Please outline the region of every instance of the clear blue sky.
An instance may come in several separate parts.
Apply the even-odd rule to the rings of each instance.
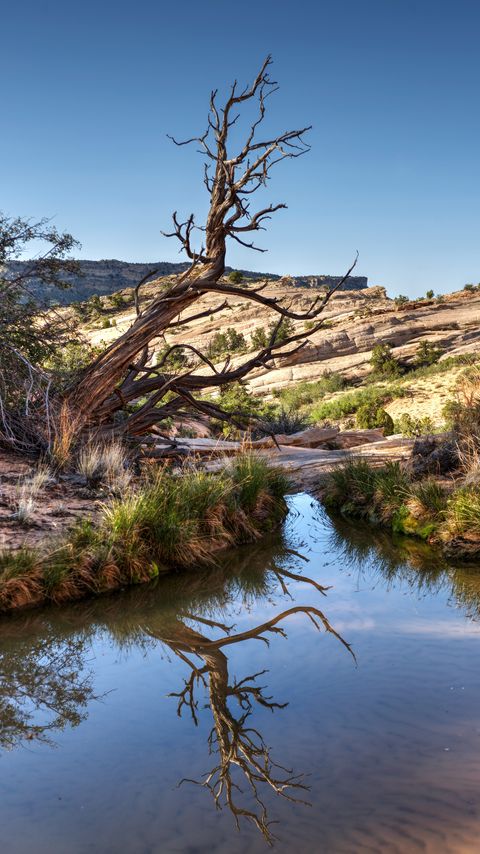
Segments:
[[[220,0],[185,0],[181,2],[27,0],[20,4],[4,4],[1,23],[2,131],[0,138],[0,208],[13,215],[52,216],[58,227],[68,229],[83,243],[83,258],[117,258],[134,261],[179,260],[175,244],[159,236],[174,209],[186,214],[206,210],[200,158],[193,149],[173,147],[165,133],[190,136],[204,128],[209,91],[236,78],[247,83],[267,53],[274,54],[274,75],[282,87],[271,101],[271,126],[280,130],[312,123],[310,154],[279,167],[270,184],[270,201],[286,201],[289,209],[277,214],[262,242],[270,251],[263,256],[232,244],[227,262],[233,266],[283,273],[341,273],[359,249],[358,272],[395,293],[445,292],[480,280],[480,115],[479,0],[328,0],[260,0],[231,3]]]

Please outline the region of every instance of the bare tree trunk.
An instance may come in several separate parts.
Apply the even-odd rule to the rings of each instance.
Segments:
[[[63,403],[63,409],[69,411],[78,431],[86,426],[113,429],[115,413],[123,409],[124,418],[115,422],[115,430],[131,436],[144,434],[155,424],[173,415],[193,409],[225,419],[230,418],[212,403],[197,400],[196,393],[243,379],[255,368],[270,366],[274,356],[290,355],[306,343],[306,333],[295,334],[284,340],[278,334],[284,317],[316,322],[308,334],[314,333],[321,325],[320,315],[334,291],[343,284],[356,262],[352,266],[342,281],[325,296],[314,299],[306,312],[295,313],[277,299],[263,296],[261,288],[240,289],[220,281],[224,271],[227,237],[260,253],[265,251],[246,239],[250,233],[261,231],[274,212],[287,206],[282,203],[268,206],[254,213],[250,212],[251,197],[258,189],[267,185],[271,169],[284,159],[299,157],[310,149],[302,138],[308,127],[283,133],[275,137],[257,140],[258,130],[264,119],[266,98],[279,87],[269,77],[271,58],[267,57],[251,86],[239,91],[235,81],[222,108],[216,107],[217,90],[211,93],[207,130],[202,136],[174,144],[179,145],[197,142],[205,156],[204,183],[210,196],[210,208],[204,228],[198,229],[192,213],[184,223],[173,213],[174,230],[166,236],[177,238],[192,265],[168,291],[158,296],[150,306],[141,312],[136,288],[137,318],[130,328],[103,352],[69,391]],[[166,356],[159,365],[151,365],[152,344],[174,324],[179,315],[208,293],[216,293],[251,300],[277,313],[280,318],[267,346],[234,369],[229,370],[229,358],[219,372],[204,354],[185,346],[198,357],[197,366],[179,375],[168,369]],[[254,100],[257,104],[258,116],[247,132],[244,146],[233,156],[229,151],[229,132],[239,117],[243,103]],[[205,233],[205,246],[196,251],[191,245],[195,229]],[[128,405],[141,398],[147,400],[138,411],[131,413]],[[209,368],[206,374],[195,369],[204,364]],[[224,303],[213,309],[213,313],[225,307]]]

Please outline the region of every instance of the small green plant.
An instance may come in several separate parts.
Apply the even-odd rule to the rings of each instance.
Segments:
[[[473,283],[469,283],[465,284],[463,289],[464,291],[471,292],[475,290],[475,287]]]
[[[430,300],[433,299],[434,295],[434,291],[431,289],[426,292],[426,298]]]
[[[111,326],[111,322],[109,318],[104,318],[102,321],[101,327],[104,329],[106,328],[110,328]]]
[[[284,409],[297,411],[301,408],[311,405],[329,395],[343,390],[348,384],[346,380],[341,374],[329,371],[325,371],[322,377],[318,380],[314,382],[299,382],[274,394],[279,399]]]
[[[410,301],[408,296],[401,294],[394,298],[394,302],[396,307],[399,307],[406,304]]]
[[[18,485],[14,511],[13,515],[16,520],[22,524],[27,525],[32,524],[34,512],[37,508],[39,495],[44,487],[51,478],[51,474],[48,467],[41,464],[34,472],[23,479]]]

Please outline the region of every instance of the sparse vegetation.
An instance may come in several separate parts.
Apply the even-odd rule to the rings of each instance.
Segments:
[[[415,443],[411,465],[407,467],[398,463],[390,464],[380,469],[374,468],[364,460],[351,460],[328,476],[323,498],[326,505],[347,515],[357,516],[387,525],[394,533],[415,536],[435,542],[450,554],[464,559],[477,558],[480,553],[480,404],[478,373],[463,381],[458,399],[448,406],[449,425],[455,437],[454,443],[450,436],[436,441],[430,437]],[[400,419],[406,433],[415,436],[426,433],[425,419],[414,419],[405,415]],[[435,466],[429,470],[439,474],[428,474],[429,466],[419,466],[416,459],[426,453]],[[448,481],[441,476],[443,470],[449,473]],[[454,465],[451,471],[452,454]]]
[[[424,435],[429,434],[434,432],[434,425],[432,419],[427,416],[423,417],[415,417],[407,413],[402,413],[395,422],[394,429],[394,433],[400,433],[404,436],[410,438],[418,437]]]
[[[402,397],[407,394],[407,390],[396,383],[395,385],[372,385],[346,392],[329,401],[321,402],[313,406],[311,412],[311,419],[316,422],[327,420],[339,420],[349,415],[355,414],[359,408],[365,405],[375,405],[380,406],[397,397]]]
[[[212,563],[216,551],[239,543],[253,541],[280,523],[286,512],[285,496],[289,484],[283,473],[252,453],[235,458],[219,475],[188,468],[177,477],[162,468],[137,487],[132,487],[122,496],[103,506],[97,520],[79,522],[60,540],[41,549],[27,549],[0,554],[0,611],[6,612],[19,607],[38,605],[48,601],[57,603],[102,593],[123,586],[147,581],[173,569]]]
[[[13,515],[22,525],[28,525],[32,523],[34,511],[37,509],[39,495],[47,482],[51,477],[51,473],[48,466],[40,464],[32,473],[20,481],[17,491],[17,496]]]

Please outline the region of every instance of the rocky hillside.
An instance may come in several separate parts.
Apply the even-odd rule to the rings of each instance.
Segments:
[[[85,260],[80,262],[80,274],[66,277],[70,287],[63,291],[46,285],[38,280],[32,280],[29,288],[42,302],[49,301],[65,305],[86,300],[93,295],[105,296],[125,288],[132,288],[145,276],[152,272],[152,279],[159,276],[169,276],[182,272],[188,267],[187,263],[154,262],[148,263],[130,263],[113,259],[96,261]],[[331,286],[338,281],[340,277],[322,275],[294,277],[291,280],[294,285],[302,287]],[[352,290],[367,288],[368,278],[360,276],[350,276],[345,288]],[[279,276],[251,271],[241,271],[247,280],[257,281],[266,277],[272,280],[280,280]],[[13,275],[24,272],[28,265],[26,261],[9,262],[9,269]],[[227,274],[232,269],[227,268]]]
[[[460,291],[438,299],[411,301],[400,306],[387,297],[384,288],[376,287],[359,290],[338,292],[326,307],[324,328],[312,335],[303,350],[286,359],[278,358],[275,367],[268,371],[259,369],[249,380],[251,392],[266,397],[300,382],[317,380],[328,371],[337,372],[357,384],[363,381],[370,371],[369,362],[374,346],[379,343],[390,343],[395,357],[407,364],[414,358],[419,343],[426,340],[435,343],[442,351],[440,362],[449,357],[480,352],[480,291]],[[245,299],[230,300],[226,310],[183,326],[174,334],[169,334],[157,345],[188,343],[204,350],[230,327],[244,337],[244,346],[232,354],[233,365],[243,360],[247,352],[252,351],[251,337],[258,328],[266,328],[273,319],[272,313]],[[396,416],[405,411],[418,415],[426,414],[439,421],[442,406],[452,395],[461,367],[454,367],[437,376],[416,379],[412,391],[400,400],[394,400],[386,409]],[[101,308],[81,325],[93,345],[111,341],[125,330],[134,319],[131,291],[126,290],[121,295],[103,299]],[[264,294],[283,298],[296,311],[305,310],[319,288],[299,289],[290,280],[272,280]],[[147,304],[170,279],[166,278],[150,283],[145,287],[144,298]],[[202,309],[218,305],[218,294],[202,298]],[[303,322],[295,322],[296,332],[304,328]],[[197,304],[190,313],[199,313]],[[122,299],[126,305],[118,306]]]

